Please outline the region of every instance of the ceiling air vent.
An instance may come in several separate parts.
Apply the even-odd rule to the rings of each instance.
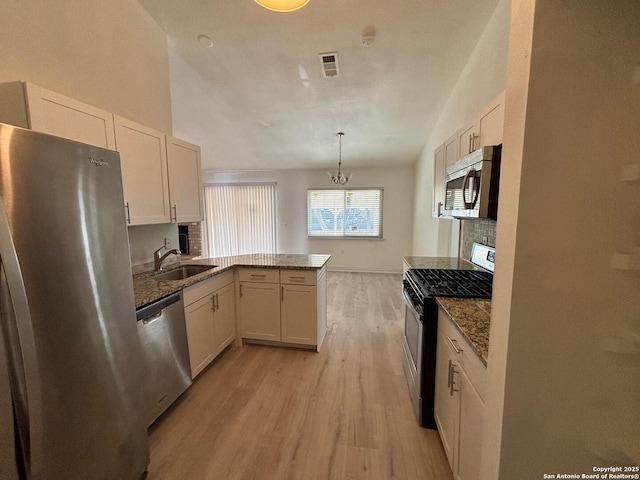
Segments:
[[[337,55],[336,51],[331,53],[325,53],[319,54],[320,59],[322,67],[323,75],[326,78],[336,77],[339,76],[339,68]]]

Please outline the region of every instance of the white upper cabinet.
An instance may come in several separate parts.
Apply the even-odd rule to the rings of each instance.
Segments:
[[[114,116],[116,143],[116,148],[120,154],[123,183],[124,196],[127,208],[127,217],[129,225],[139,225],[161,223],[170,223],[169,185],[167,167],[167,153],[164,133],[115,115]]]
[[[505,94],[503,92],[490,102],[464,127],[458,131],[458,159],[484,146],[501,144],[503,137],[504,115],[504,104]]]
[[[129,225],[138,225],[177,222],[197,222],[203,219],[201,168],[201,155],[199,147],[167,135],[161,132],[33,84],[26,82],[16,81],[0,83],[0,122],[14,125],[100,147],[118,151],[120,155],[127,220]]]
[[[445,170],[444,174],[446,175],[446,168],[456,162],[459,158],[459,141],[457,132],[444,142],[444,152]]]
[[[202,192],[201,169],[201,158],[200,147],[167,135],[166,140],[169,183],[169,194],[171,209],[171,221],[178,222],[197,222],[202,220]]]
[[[115,143],[113,117],[111,113],[27,82],[11,82],[0,85],[0,121],[36,131],[57,136],[100,147],[115,150]]]
[[[497,145],[502,144],[504,123],[504,105],[505,93],[503,92],[486,106],[478,115],[476,124],[477,132],[477,142],[475,146],[476,149],[490,145]]]

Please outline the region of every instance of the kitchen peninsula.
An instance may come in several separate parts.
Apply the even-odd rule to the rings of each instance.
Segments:
[[[194,265],[212,267],[183,279],[174,280],[162,279],[163,274],[156,272],[138,274],[133,277],[135,301],[138,309],[170,294],[182,291],[192,379],[196,376],[231,343],[235,340],[236,344],[251,343],[309,348],[319,351],[327,330],[326,267],[331,255],[311,254],[250,254],[237,256],[209,258],[173,264],[167,272]]]

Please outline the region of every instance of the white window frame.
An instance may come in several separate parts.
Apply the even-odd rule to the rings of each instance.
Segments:
[[[307,190],[307,206],[306,210],[307,224],[307,237],[310,239],[355,239],[362,240],[366,239],[373,240],[380,240],[384,238],[383,233],[383,224],[384,188],[380,187],[356,187],[352,188],[311,188]],[[326,235],[312,234],[310,223],[311,194],[314,192],[323,192],[325,191],[338,191],[343,192],[345,205],[342,209],[346,208],[346,192],[357,191],[379,191],[379,230],[378,235],[355,235],[351,234],[347,235],[345,230],[346,224],[343,227],[342,235]]]

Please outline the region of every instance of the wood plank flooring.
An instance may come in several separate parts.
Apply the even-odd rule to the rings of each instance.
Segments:
[[[197,378],[187,392],[150,429],[151,460],[148,480],[315,479],[401,479],[450,480],[452,476],[437,432],[420,428],[414,416],[402,367],[402,307],[400,275],[340,273],[330,272],[328,276],[328,332],[320,352],[255,345],[230,348]]]

